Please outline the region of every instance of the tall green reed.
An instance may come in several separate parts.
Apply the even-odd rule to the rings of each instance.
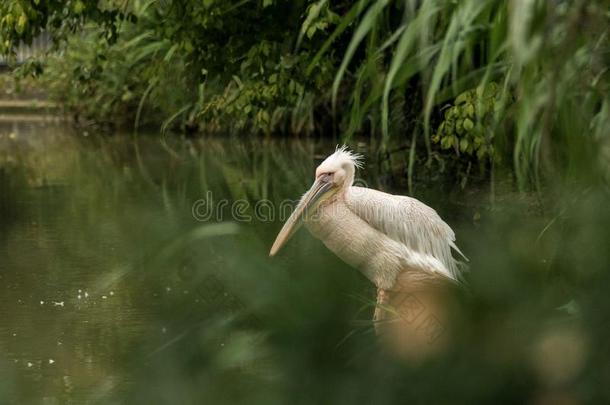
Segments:
[[[601,2],[546,2],[542,1],[516,2],[483,0],[445,1],[383,1],[371,2],[362,0],[355,3],[313,60],[312,65],[324,55],[349,24],[356,24],[353,33],[335,77],[332,89],[333,105],[339,97],[342,81],[353,74],[350,126],[344,138],[349,139],[371,115],[378,114],[381,128],[381,148],[386,149],[390,141],[404,136],[392,128],[390,99],[393,93],[407,93],[414,82],[422,89],[423,95],[421,116],[426,147],[430,154],[430,129],[442,104],[468,89],[495,81],[502,84],[500,98],[493,123],[486,128],[489,141],[493,143],[499,136],[512,147],[512,164],[520,188],[539,184],[542,174],[551,174],[555,169],[597,160],[590,152],[596,142],[608,142],[603,139],[610,125],[608,110],[608,72],[604,57],[608,50],[608,14]],[[591,145],[591,149],[573,146],[580,143]],[[373,65],[379,74],[370,74]],[[363,45],[367,39],[375,45]],[[412,173],[414,155],[409,166]]]

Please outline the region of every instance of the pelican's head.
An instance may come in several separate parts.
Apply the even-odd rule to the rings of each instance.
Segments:
[[[327,157],[316,169],[315,175],[316,180],[323,179],[334,186],[334,191],[343,190],[352,185],[354,180],[356,169],[361,167],[361,156],[348,150],[346,146],[342,146],[337,148],[334,153]]]
[[[270,256],[274,256],[289,239],[302,223],[302,219],[313,212],[325,201],[329,200],[343,192],[353,184],[356,168],[361,167],[361,156],[350,152],[345,146],[337,147],[334,153],[327,157],[317,168],[315,174],[315,180],[311,188],[304,194],[296,208],[284,225],[277,237],[270,251]]]

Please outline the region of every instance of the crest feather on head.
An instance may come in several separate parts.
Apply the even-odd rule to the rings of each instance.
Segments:
[[[354,166],[360,169],[363,167],[363,156],[354,152],[350,151],[346,145],[341,146],[337,145],[335,152],[328,158],[332,158],[333,160],[342,161],[347,160],[353,162]]]
[[[353,167],[354,169],[363,167],[362,156],[352,152],[344,145],[342,146],[337,146],[334,153],[328,156],[316,169],[316,176],[324,172],[334,172],[346,167],[349,166]]]

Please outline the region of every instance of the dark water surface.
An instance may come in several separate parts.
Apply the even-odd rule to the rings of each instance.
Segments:
[[[297,198],[308,187],[316,164],[335,148],[331,142],[302,141],[174,140],[171,145],[157,136],[140,138],[136,148],[132,135],[95,137],[56,124],[20,123],[0,127],[0,316],[0,368],[2,375],[0,397],[16,403],[75,403],[120,400],[136,395],[166,396],[165,401],[180,403],[204,395],[226,399],[223,382],[226,377],[239,398],[239,386],[279,378],[265,337],[275,328],[306,332],[308,322],[351,322],[370,319],[371,307],[362,308],[362,297],[372,298],[371,286],[361,276],[340,262],[304,232],[298,234],[279,258],[269,261],[266,254],[287,208],[278,209],[280,200]],[[329,330],[330,348],[342,341],[348,329]],[[372,174],[377,188],[392,180]],[[237,200],[244,204],[237,212],[233,205]],[[244,374],[248,377],[228,378],[231,373]],[[328,303],[333,303],[334,309],[328,314]],[[254,205],[264,199],[269,205]],[[150,377],[156,386],[147,386]]]
[[[266,254],[281,224],[279,205],[284,199],[297,199],[311,183],[315,167],[335,146],[329,142],[306,140],[167,139],[157,136],[141,136],[136,144],[132,135],[98,136],[52,124],[24,123],[0,125],[0,403],[35,404],[132,403],[393,403],[418,391],[442,398],[461,398],[470,403],[500,396],[517,400],[531,399],[539,390],[530,352],[557,302],[534,290],[545,284],[537,269],[547,258],[533,241],[547,222],[530,220],[518,233],[487,231],[477,225],[480,207],[486,204],[486,194],[454,196],[455,186],[436,183],[417,187],[417,196],[437,209],[456,230],[460,247],[476,261],[496,260],[485,272],[475,272],[471,286],[479,291],[471,317],[463,321],[471,342],[486,342],[459,351],[440,362],[416,369],[392,364],[378,354],[371,325],[373,289],[365,278],[342,262],[304,231],[298,232],[277,258],[269,259]],[[406,193],[404,180],[378,172],[373,163],[360,176],[371,187]],[[435,385],[440,371],[451,376],[441,391]],[[498,251],[511,253],[512,260],[496,261]],[[471,386],[458,382],[465,373],[472,375]],[[585,349],[577,328],[575,341]],[[486,372],[495,366],[496,374]]]
[[[187,341],[204,344],[215,365],[201,365],[218,375],[203,379],[221,389],[218,380],[226,370],[240,369],[260,356],[261,323],[246,305],[269,306],[269,290],[277,290],[277,283],[288,283],[287,274],[271,275],[266,254],[277,225],[254,218],[251,202],[266,199],[275,201],[296,196],[307,187],[316,151],[332,150],[310,142],[281,142],[270,147],[265,143],[239,143],[235,141],[175,142],[171,147],[155,138],[140,141],[136,150],[131,136],[109,137],[92,140],[59,125],[23,124],[4,125],[0,130],[0,181],[1,189],[0,250],[0,368],[2,375],[0,398],[18,403],[76,403],[117,400],[148,383],[139,373],[154,365],[164,354]],[[169,384],[163,391],[171,402],[199,397],[199,392],[182,392],[181,372],[161,369],[161,381]],[[208,195],[219,207],[209,222],[193,219],[192,203]],[[230,204],[241,199],[246,207],[236,222],[229,207],[223,207],[222,199]],[[264,291],[229,292],[229,285],[253,287]],[[247,283],[249,277],[268,278],[270,283]],[[182,351],[187,358],[198,350],[195,346]],[[209,204],[205,203],[197,212],[204,217]],[[210,336],[189,336],[208,331]],[[244,302],[249,294],[252,303]]]

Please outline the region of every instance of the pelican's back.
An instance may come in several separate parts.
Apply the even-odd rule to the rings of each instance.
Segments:
[[[458,262],[454,259],[451,253],[452,248],[465,258],[455,244],[455,235],[453,231],[440,217],[434,209],[411,197],[393,195],[372,189],[359,187],[351,187],[346,194],[346,203],[351,210],[370,225],[394,240],[405,245],[410,249],[420,254],[430,256],[442,263],[445,268],[440,270],[446,276],[456,281],[460,280]]]

